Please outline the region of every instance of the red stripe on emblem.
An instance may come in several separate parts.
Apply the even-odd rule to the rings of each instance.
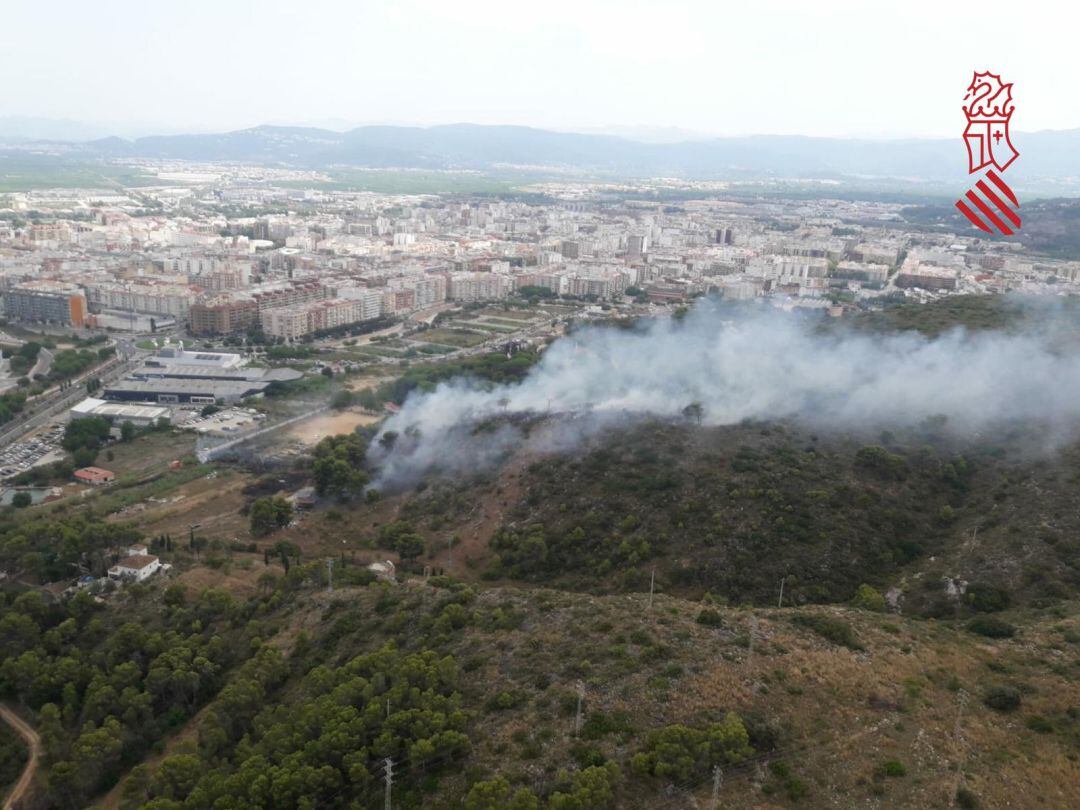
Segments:
[[[976,185],[979,190],[993,203],[997,206],[1000,210],[1012,223],[1018,229],[1021,225],[1021,220],[989,187],[983,180],[979,180]]]
[[[986,218],[1004,235],[1011,235],[1014,233],[974,192],[969,190],[965,195],[969,201],[973,203]]]
[[[998,188],[1015,206],[1019,207],[1019,203],[1014,193],[1011,189],[993,170],[989,170],[987,176]]]
[[[961,200],[957,200],[955,205],[969,220],[976,227],[988,233],[992,232],[990,228]]]

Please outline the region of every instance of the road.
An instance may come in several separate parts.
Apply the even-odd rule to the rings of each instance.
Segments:
[[[96,376],[100,377],[103,385],[129,371],[138,364],[138,358],[133,361],[123,354],[123,359],[114,359],[103,365],[90,370],[72,380],[69,388],[63,390],[53,389],[51,393],[33,401],[32,412],[22,414],[13,422],[0,432],[0,444],[6,444],[18,441],[27,434],[40,427],[60,413],[88,396],[85,386],[86,379]]]
[[[28,760],[21,775],[4,802],[3,810],[16,810],[32,783],[37,770],[41,749],[40,738],[36,731],[7,705],[0,703],[0,718],[10,726],[22,737],[26,744],[29,752]]]

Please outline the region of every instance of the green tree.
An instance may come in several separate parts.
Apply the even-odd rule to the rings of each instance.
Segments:
[[[678,724],[665,727],[651,733],[645,750],[632,758],[631,764],[635,771],[678,781],[704,776],[716,764],[736,764],[752,754],[748,733],[740,717],[730,711],[722,721],[701,729]]]
[[[264,536],[279,528],[286,526],[291,522],[293,515],[292,504],[286,499],[280,496],[258,498],[253,502],[250,512],[250,522],[251,532],[257,536]]]
[[[136,429],[134,425],[131,421],[125,420],[121,425],[120,435],[123,442],[129,442],[136,436]]]
[[[204,770],[204,765],[198,756],[191,754],[178,754],[164,758],[154,775],[153,782],[153,790],[156,795],[179,800],[185,799],[199,780]]]
[[[326,437],[317,444],[313,450],[314,460],[312,470],[317,492],[321,495],[327,494],[345,497],[361,492],[368,482],[368,477],[363,468],[363,464],[366,453],[366,443],[357,433]]]
[[[572,789],[570,793],[558,792],[552,794],[547,805],[551,810],[590,810],[594,808],[611,807],[614,801],[614,785],[619,775],[618,766],[611,761],[601,766],[590,766],[574,774],[572,781]]]
[[[687,405],[682,412],[683,417],[690,421],[692,421],[699,425],[702,423],[704,415],[704,407],[700,402],[694,401]]]
[[[74,452],[80,449],[99,450],[110,435],[110,423],[106,419],[99,417],[88,417],[71,420],[66,427],[61,443],[64,449]]]
[[[464,810],[538,810],[540,802],[537,796],[526,788],[520,788],[512,793],[510,783],[503,777],[499,776],[491,780],[477,782],[472,786],[463,803]]]

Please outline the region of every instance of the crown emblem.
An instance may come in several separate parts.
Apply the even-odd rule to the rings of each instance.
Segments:
[[[1012,83],[1003,83],[1000,76],[987,72],[973,73],[973,78],[967,89],[962,108],[970,122],[975,123],[1002,121],[1007,123],[1015,109],[1012,99]]]
[[[1019,156],[1012,143],[1009,134],[1009,124],[1015,108],[1012,99],[1012,83],[1004,83],[1000,75],[988,72],[974,72],[966,93],[962,107],[968,122],[964,137],[969,156],[969,174],[992,165],[1003,171]]]

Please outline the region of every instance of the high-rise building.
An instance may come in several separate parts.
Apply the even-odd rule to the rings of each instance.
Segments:
[[[644,255],[648,249],[648,237],[644,235],[634,234],[627,237],[627,255],[630,257],[639,257]]]

